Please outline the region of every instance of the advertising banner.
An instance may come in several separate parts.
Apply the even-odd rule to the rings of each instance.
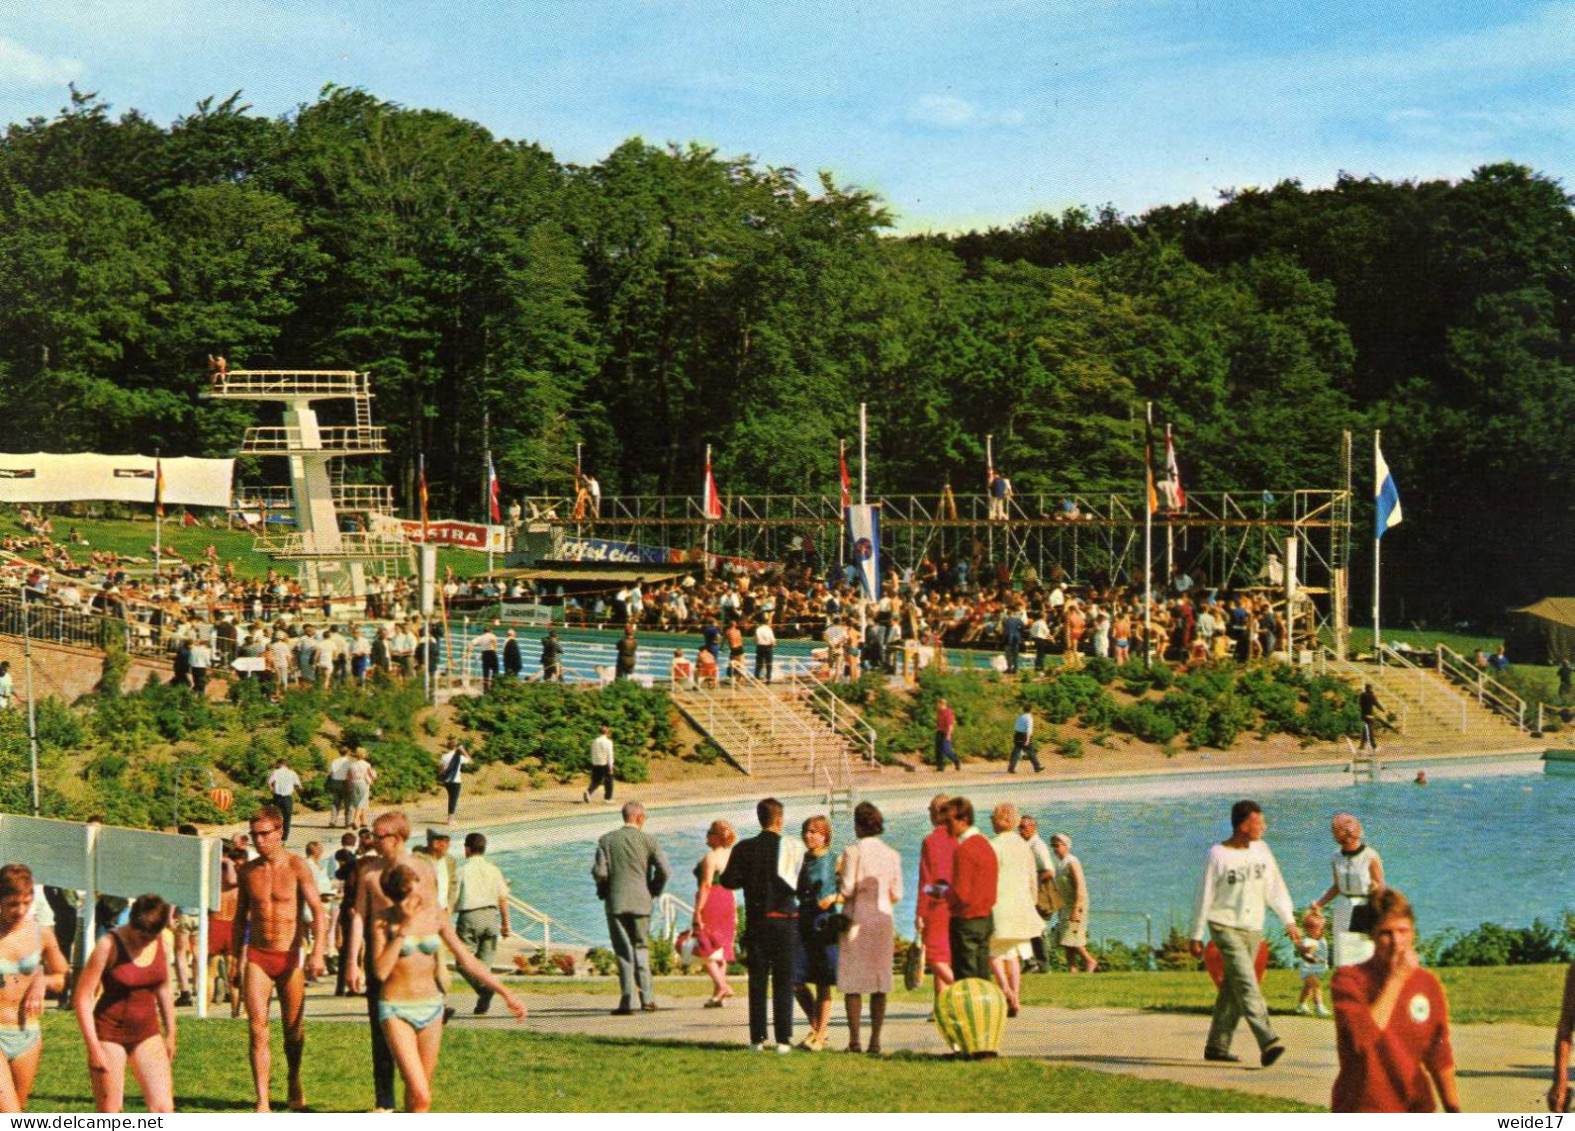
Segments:
[[[157,480],[156,464],[161,463],[164,478],[163,505],[229,507],[232,494],[234,459],[156,458],[134,455],[116,456],[85,453],[67,455],[37,453],[29,454],[0,454],[0,503],[44,503],[86,501],[113,501],[154,505]]]
[[[427,541],[434,545],[445,545],[480,551],[506,552],[506,527],[502,525],[490,525],[444,520],[430,520],[427,525]],[[373,529],[376,533],[401,535],[412,544],[420,544],[423,540],[421,522],[414,520],[406,520],[376,514],[373,518]]]

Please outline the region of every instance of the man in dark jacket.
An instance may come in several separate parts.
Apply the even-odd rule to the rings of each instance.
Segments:
[[[750,1040],[753,1048],[766,1052],[774,1047],[768,1040],[767,1011],[768,991],[771,1001],[776,1051],[787,1054],[792,1049],[794,961],[798,936],[796,877],[805,852],[797,839],[782,837],[783,805],[773,797],[758,802],[757,815],[762,831],[756,837],[737,843],[718,882],[726,888],[745,892]]]

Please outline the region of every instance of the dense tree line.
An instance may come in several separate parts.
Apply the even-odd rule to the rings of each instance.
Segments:
[[[1386,544],[1386,563],[1421,580],[1401,588],[1414,615],[1495,617],[1507,602],[1568,588],[1574,549],[1574,222],[1564,189],[1520,165],[1488,165],[1459,183],[1342,178],[1329,190],[1288,183],[1128,216],[1075,209],[965,236],[895,237],[889,212],[873,194],[706,148],[628,141],[592,167],[566,166],[537,144],[504,140],[446,113],[402,108],[359,90],[333,87],[279,120],[256,115],[238,97],[205,101],[166,128],[78,91],[59,116],[10,125],[0,146],[0,404],[10,448],[222,454],[250,419],[248,407],[201,401],[208,353],[248,366],[353,367],[370,370],[395,454],[381,472],[409,492],[418,452],[426,455],[435,507],[466,516],[480,508],[483,448],[492,447],[507,495],[568,488],[577,441],[607,492],[694,493],[708,442],[724,490],[833,491],[837,437],[852,437],[857,402],[870,403],[872,484],[883,491],[977,490],[987,433],[1020,490],[1131,488],[1141,469],[1143,401],[1174,426],[1188,483],[1200,490],[1335,486],[1341,430],[1358,432],[1358,493],[1368,493],[1368,429],[1382,426],[1408,521]]]

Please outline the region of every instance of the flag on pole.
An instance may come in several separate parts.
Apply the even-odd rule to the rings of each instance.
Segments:
[[[428,511],[429,497],[424,468],[424,455],[421,455],[419,466],[419,490],[420,516],[422,532],[422,541],[424,545],[427,541],[428,531]]]
[[[851,505],[851,481],[846,460],[845,443],[839,440],[839,461],[841,484],[841,506],[844,511]]]
[[[1165,503],[1168,510],[1174,512],[1184,510],[1186,504],[1174,445],[1171,432],[1171,427],[1167,422],[1166,431],[1166,476],[1160,486],[1165,498]]]
[[[1145,429],[1145,465],[1147,513],[1151,515],[1157,513],[1159,508],[1159,501],[1155,483],[1153,460],[1152,407],[1151,403],[1146,406]]]
[[[1381,539],[1387,530],[1402,523],[1402,508],[1396,485],[1380,448],[1375,445],[1375,481],[1376,527],[1375,538]]]
[[[720,519],[722,515],[722,506],[712,470],[709,445],[706,456],[703,502],[703,514],[706,519]]]
[[[500,504],[499,484],[490,450],[488,456],[488,497],[491,522],[498,523],[502,521],[502,514]]]
[[[845,508],[848,541],[852,551],[852,559],[858,571],[860,580],[866,594],[872,600],[880,599],[880,554],[879,509],[876,505],[860,504]]]
[[[165,481],[163,475],[161,458],[156,457],[154,501],[156,516],[162,518],[164,514]]]

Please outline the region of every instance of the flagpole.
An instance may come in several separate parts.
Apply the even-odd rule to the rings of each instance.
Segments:
[[[860,507],[867,505],[867,404],[861,401],[859,413],[860,435]],[[867,606],[872,595],[866,594],[859,604],[859,617],[861,646],[867,632]],[[880,580],[878,575],[875,579],[875,600],[879,599]]]
[[[155,587],[159,584],[161,569],[162,543],[163,494],[161,482],[161,460],[160,449],[155,448],[155,518],[156,528],[154,549],[155,559]]]
[[[710,510],[710,492],[713,479],[710,469],[711,463],[712,445],[706,444],[705,464],[707,477],[703,484],[702,495],[702,509],[704,513],[703,537],[702,541],[703,569],[705,576],[709,577],[710,573],[709,550],[709,540],[711,515]]]
[[[1145,402],[1145,486],[1143,504],[1145,512],[1144,541],[1145,556],[1143,593],[1145,662],[1151,665],[1153,661],[1151,578],[1152,562],[1153,475],[1152,464],[1152,402]]]
[[[1165,582],[1167,587],[1174,575],[1174,494],[1167,503],[1166,544],[1166,567]],[[1167,481],[1172,481],[1171,458],[1172,448],[1171,425],[1167,421],[1166,434],[1166,456],[1167,464],[1166,473]]]
[[[1380,656],[1379,650],[1381,641],[1380,628],[1381,543],[1380,533],[1375,519],[1374,532],[1373,624],[1373,652],[1376,659]],[[1380,455],[1380,430],[1374,430],[1374,459],[1375,479],[1377,475]],[[1382,485],[1377,483],[1374,494],[1375,507],[1379,489]]]
[[[418,454],[418,499],[421,528],[421,546],[418,559],[421,567],[417,574],[420,585],[436,587],[436,578],[428,574],[428,510],[423,451]],[[422,651],[422,678],[425,703],[434,703],[435,699],[432,684],[432,666],[428,653],[431,646],[430,641]],[[423,632],[430,639],[430,602],[423,615]],[[418,594],[418,608],[420,608],[424,594]],[[435,572],[435,554],[431,560]]]
[[[847,492],[843,475],[846,465],[845,440],[839,438],[839,498],[846,498]],[[838,559],[839,571],[846,565],[845,553],[847,540],[845,530],[839,540],[839,555]],[[841,525],[845,526],[846,522],[845,506],[841,515]]]
[[[485,489],[486,509],[484,524],[489,528],[486,535],[487,543],[487,567],[489,575],[494,571],[494,552],[490,535],[490,526],[494,519],[493,511],[494,503],[493,485],[495,478],[492,453],[489,447],[486,454],[487,464],[487,477]]]

